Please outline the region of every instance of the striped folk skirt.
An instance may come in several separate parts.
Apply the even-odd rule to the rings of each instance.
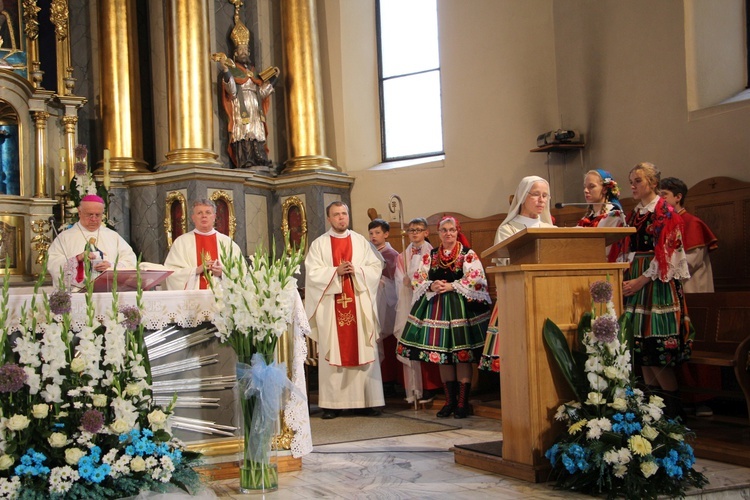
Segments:
[[[408,318],[403,334],[397,346],[397,354],[408,359],[443,364],[470,363],[478,363],[481,357],[490,315],[489,305],[483,302],[470,301],[455,291],[435,295],[429,301],[425,294],[415,303]]]
[[[673,367],[689,359],[695,332],[689,317],[681,284],[678,280],[662,281],[657,279],[651,281],[634,295],[625,299],[625,311],[628,315],[628,323],[634,339],[634,363],[644,366],[656,366]],[[626,279],[633,279],[643,274],[648,269],[654,253],[637,253],[632,263]]]

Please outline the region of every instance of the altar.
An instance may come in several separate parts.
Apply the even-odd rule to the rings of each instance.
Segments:
[[[142,292],[141,320],[146,330],[145,341],[149,354],[153,379],[152,387],[154,403],[166,406],[177,396],[171,423],[174,435],[186,443],[189,448],[204,453],[206,464],[211,464],[221,472],[207,471],[217,477],[231,477],[235,466],[222,464],[235,461],[242,448],[241,427],[235,371],[236,355],[230,346],[219,343],[212,321],[216,312],[214,296],[211,290]],[[312,450],[304,370],[304,363],[307,353],[305,337],[309,331],[301,299],[297,300],[293,324],[279,342],[277,361],[287,363],[287,374],[298,390],[298,394],[293,393],[284,411],[282,427],[277,434],[279,453],[279,472],[301,469],[301,457]],[[48,296],[54,291],[50,286],[38,290],[36,297],[36,311],[31,310],[34,289],[12,289],[8,299],[8,325],[11,331],[18,328],[23,314],[27,316],[39,314],[44,292]],[[71,297],[71,330],[78,332],[88,321],[88,307],[85,293],[74,293]],[[112,312],[112,293],[93,293],[91,301],[95,322],[100,322]],[[137,292],[117,292],[119,308],[137,305]]]

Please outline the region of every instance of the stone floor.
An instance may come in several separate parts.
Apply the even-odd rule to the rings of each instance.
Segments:
[[[592,498],[553,489],[552,484],[533,484],[455,464],[451,449],[452,445],[497,440],[500,436],[500,421],[492,419],[472,417],[463,420],[450,419],[449,424],[462,427],[458,429],[432,433],[319,446],[310,454],[304,457],[302,471],[280,474],[278,491],[262,495],[239,495],[237,480],[218,481],[211,486],[220,498],[257,498],[280,499],[330,498],[343,499],[382,499],[442,498],[475,500],[479,498],[512,499]],[[722,499],[750,499],[750,468],[699,459],[695,467],[708,477],[710,483],[704,491],[688,491],[689,498]],[[434,410],[399,410],[398,414],[435,422]],[[312,414],[311,418],[320,418],[320,412]]]

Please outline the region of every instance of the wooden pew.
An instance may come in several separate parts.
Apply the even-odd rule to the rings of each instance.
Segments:
[[[693,346],[692,356],[689,363],[710,365],[722,367],[733,368],[737,380],[745,400],[750,416],[750,291],[697,293],[685,294],[689,314],[696,331],[696,336]]]

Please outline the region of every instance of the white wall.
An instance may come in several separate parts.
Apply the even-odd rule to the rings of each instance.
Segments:
[[[352,217],[355,230],[366,233],[367,209],[372,207],[387,217],[389,196],[395,192],[403,198],[406,219],[449,210],[478,218],[507,210],[507,199],[522,176],[534,174],[552,178],[554,201],[580,201],[583,171],[602,167],[612,171],[628,197],[627,172],[638,161],[653,161],[667,175],[682,177],[690,186],[709,176],[724,175],[750,181],[748,127],[750,108],[744,104],[718,107],[699,114],[688,113],[687,93],[685,6],[682,0],[501,0],[438,0],[442,77],[444,137],[446,157],[442,167],[376,171],[368,170],[380,162],[374,0],[318,0],[321,19],[321,50],[324,72],[328,153],[337,165],[356,179],[352,195]],[[548,170],[544,154],[531,153],[537,135],[562,126],[583,131],[587,142],[582,165],[576,155],[551,155]]]
[[[372,207],[385,216],[390,215],[387,206],[391,193],[399,194],[403,199],[406,219],[442,211],[455,211],[475,218],[507,210],[507,196],[512,193],[521,177],[544,172],[544,155],[530,155],[537,134],[558,126],[552,11],[552,0],[474,0],[470,1],[438,0],[442,78],[444,138],[446,157],[442,168],[412,168],[384,171],[367,170],[380,162],[376,48],[374,36],[375,8],[374,1],[320,0],[319,12],[326,17],[325,32],[321,34],[321,52],[331,73],[323,75],[329,86],[325,101],[333,116],[326,116],[327,133],[336,137],[329,140],[329,154],[342,169],[356,179],[352,195],[352,217],[355,230],[366,233],[367,209]]]
[[[697,117],[688,111],[684,5],[682,0],[629,0],[625,2],[613,0],[567,0],[554,3],[560,111],[570,122],[588,133],[586,152],[587,167],[609,169],[622,186],[624,196],[630,196],[626,178],[630,168],[640,161],[654,162],[664,175],[682,178],[690,186],[710,176],[728,176],[750,181],[748,161],[750,146],[746,131],[750,122],[750,107],[746,104],[718,107]]]

